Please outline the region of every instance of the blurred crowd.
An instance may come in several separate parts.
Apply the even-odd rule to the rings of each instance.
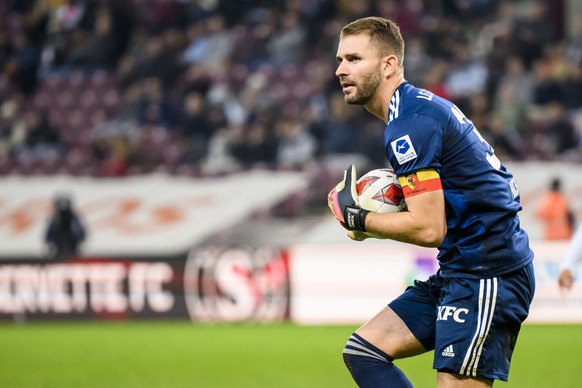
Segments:
[[[582,16],[572,18],[575,25],[567,29],[564,0],[356,0],[121,0],[7,0],[0,2],[0,174],[67,174],[114,177],[157,171],[188,175],[225,173],[254,167],[300,169],[338,155],[357,154],[376,165],[384,165],[383,124],[356,106],[347,106],[334,73],[338,33],[343,25],[361,16],[378,15],[397,21],[406,40],[405,75],[410,82],[454,101],[475,124],[503,160],[568,160],[582,162]]]

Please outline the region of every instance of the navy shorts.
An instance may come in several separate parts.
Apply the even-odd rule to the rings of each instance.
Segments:
[[[526,319],[535,291],[535,282],[533,262],[517,271],[497,277],[479,279],[463,277],[444,278],[438,274],[433,275],[426,281],[417,281],[389,305],[427,350],[435,350],[433,368],[441,371],[488,379],[507,381],[511,358],[522,322]]]

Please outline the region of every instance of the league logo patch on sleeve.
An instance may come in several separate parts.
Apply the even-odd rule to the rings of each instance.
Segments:
[[[411,141],[409,135],[405,135],[391,142],[391,146],[394,153],[399,164],[401,165],[418,157]]]

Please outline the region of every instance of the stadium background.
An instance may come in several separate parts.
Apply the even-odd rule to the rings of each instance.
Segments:
[[[383,165],[382,141],[383,125],[360,108],[346,105],[334,75],[337,34],[342,25],[356,17],[375,14],[397,20],[407,42],[406,79],[454,101],[471,119],[517,177],[524,207],[521,220],[530,234],[537,258],[538,295],[524,332],[523,353],[517,352],[509,386],[576,386],[575,350],[582,320],[582,289],[578,284],[570,295],[559,294],[554,279],[567,242],[545,242],[534,210],[553,177],[560,177],[579,221],[582,217],[582,4],[576,1],[424,0],[399,1],[287,0],[277,1],[181,0],[8,0],[0,3],[0,322],[1,386],[352,386],[338,354],[352,329],[399,292],[413,276],[422,276],[434,269],[434,252],[400,244],[369,242],[353,246],[326,211],[325,196],[348,164],[355,163],[360,172]],[[62,263],[46,263],[42,237],[54,195],[61,192],[71,193],[90,233],[80,258]],[[432,386],[429,358],[407,361],[419,386]],[[230,356],[215,354],[216,345],[228,350]],[[148,353],[139,349],[152,340]]]

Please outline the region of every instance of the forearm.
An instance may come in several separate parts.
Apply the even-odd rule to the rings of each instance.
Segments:
[[[427,247],[438,247],[444,240],[446,233],[446,223],[435,222],[424,215],[412,212],[400,212],[387,214],[371,213],[366,217],[366,231],[368,234],[378,238],[385,238]]]

